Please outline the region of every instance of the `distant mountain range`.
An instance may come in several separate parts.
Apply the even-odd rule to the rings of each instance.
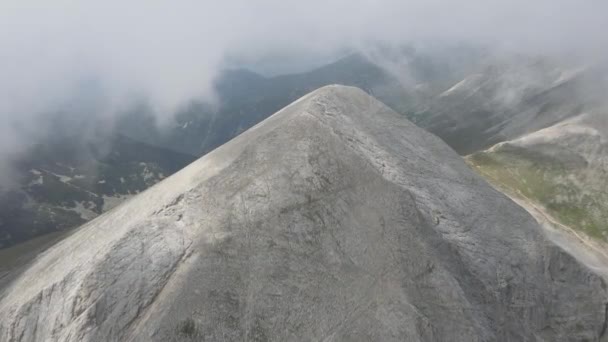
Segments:
[[[219,77],[215,84],[219,99],[218,104],[213,106],[195,102],[177,115],[172,127],[162,129],[155,126],[153,118],[149,111],[143,110],[124,117],[117,126],[121,133],[141,141],[183,153],[194,155],[202,155],[224,143],[245,130],[251,127],[286,105],[307,93],[322,86],[334,83],[358,87],[372,94],[380,94],[386,98],[393,95],[395,100],[401,100],[400,95],[406,94],[398,80],[380,67],[360,55],[351,55],[336,62],[306,73],[267,78],[247,70],[227,70]]]
[[[562,65],[548,59],[519,56],[496,56],[482,50],[459,48],[428,52],[410,49],[380,50],[365,55],[354,54],[309,72],[267,78],[247,70],[227,70],[215,82],[219,102],[212,104],[194,101],[164,127],[158,127],[151,111],[144,104],[116,120],[112,134],[92,143],[83,138],[53,138],[50,142],[34,146],[19,164],[20,184],[16,189],[2,191],[0,201],[4,204],[0,212],[0,246],[7,246],[47,232],[75,226],[103,212],[117,203],[144,189],[226,142],[308,92],[328,84],[340,84],[358,87],[379,99],[421,127],[437,135],[462,155],[467,155],[551,126],[600,106],[604,92],[598,85],[603,74],[594,68]],[[80,159],[65,158],[76,155]]]
[[[16,164],[16,168],[20,175],[17,186],[0,192],[0,247],[6,247],[42,234],[75,227],[110,209],[126,199],[140,192],[193,161],[195,157],[140,143],[120,135],[116,135],[99,144],[85,143],[81,140],[61,138],[32,146],[29,150]]]

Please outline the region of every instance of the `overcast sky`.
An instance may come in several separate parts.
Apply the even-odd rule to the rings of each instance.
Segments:
[[[83,79],[96,79],[107,97],[107,104],[103,109],[110,116],[137,94],[148,97],[159,113],[170,113],[180,104],[194,97],[209,95],[211,81],[224,64],[226,55],[257,63],[261,57],[283,56],[305,61],[328,56],[349,47],[362,47],[367,42],[380,40],[396,43],[415,41],[461,41],[471,43],[489,43],[511,48],[544,53],[576,53],[587,58],[603,58],[608,45],[608,1],[602,0],[335,0],[225,0],[221,1],[189,0],[106,0],[102,1],[68,0],[0,0],[0,141],[4,151],[18,151],[21,141],[12,128],[15,122],[34,125],[33,116],[50,110],[74,96]]]

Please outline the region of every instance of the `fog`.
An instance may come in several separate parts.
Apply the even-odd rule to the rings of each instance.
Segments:
[[[464,0],[460,1],[418,0],[312,0],[295,2],[280,0],[173,1],[137,0],[125,1],[3,0],[0,4],[0,105],[0,172],[6,173],[5,163],[47,128],[40,122],[40,117],[78,99],[83,83],[94,83],[102,96],[96,100],[99,106],[74,115],[97,115],[110,118],[137,98],[146,98],[160,118],[168,118],[181,105],[193,98],[213,99],[212,81],[224,67],[240,63],[244,66],[259,66],[266,73],[280,73],[304,69],[352,49],[363,49],[377,41],[389,44],[463,42],[537,54],[549,54],[594,61],[605,58],[608,45],[607,2],[602,0]]]

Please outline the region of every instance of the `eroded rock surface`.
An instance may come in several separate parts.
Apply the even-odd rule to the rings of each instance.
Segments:
[[[469,170],[460,157],[436,137],[421,130],[357,88],[330,86],[313,92],[155,186],[80,228],[77,232],[44,253],[3,290],[0,302],[0,341],[486,341],[598,341],[606,334],[606,288],[603,280],[547,239],[532,217]]]

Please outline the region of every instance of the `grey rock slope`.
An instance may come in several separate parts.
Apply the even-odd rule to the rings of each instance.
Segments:
[[[172,176],[89,223],[41,255],[3,290],[0,305],[0,341],[497,341],[598,341],[606,333],[606,293],[604,281],[547,239],[542,230],[526,212],[471,172],[461,158],[435,136],[424,132],[357,88],[329,86],[311,93]]]

